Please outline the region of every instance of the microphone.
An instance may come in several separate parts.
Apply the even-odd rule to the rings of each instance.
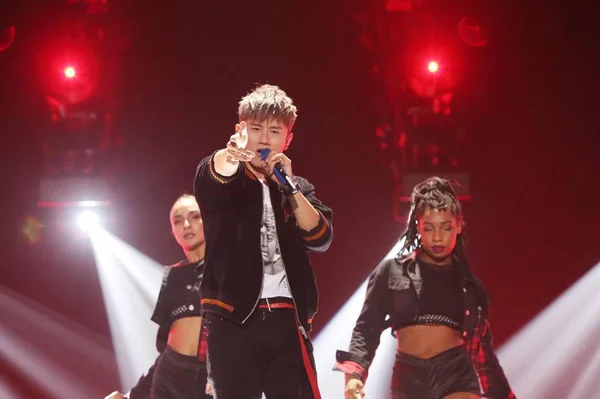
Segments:
[[[273,172],[279,182],[284,188],[288,195],[293,195],[297,193],[298,189],[296,184],[287,174],[282,168],[281,163],[278,162],[274,165]],[[271,150],[267,148],[262,149],[258,150],[261,160],[265,161],[267,157]]]

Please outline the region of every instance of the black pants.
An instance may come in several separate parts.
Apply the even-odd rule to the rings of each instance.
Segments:
[[[240,325],[213,313],[208,313],[205,318],[208,329],[207,349],[209,361],[209,373],[213,386],[214,398],[219,399],[261,399],[263,391],[268,399],[314,399],[310,380],[316,385],[316,377],[311,343],[309,339],[303,339],[305,347],[304,360],[294,310],[290,309],[258,309],[245,324]],[[307,372],[304,363],[309,363]]]
[[[481,395],[479,380],[474,370],[471,359],[465,349],[461,346],[446,351],[428,359],[420,359],[401,352],[397,354],[393,371],[391,392],[393,399],[441,399],[445,396],[458,392],[468,392]]]
[[[173,350],[168,346],[157,361],[152,383],[151,396],[152,399],[209,399],[213,397],[205,394],[205,390],[207,379],[207,374],[206,365],[198,361],[197,357],[183,355]]]

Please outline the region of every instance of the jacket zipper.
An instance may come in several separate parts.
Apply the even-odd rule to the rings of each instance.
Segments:
[[[258,296],[253,307],[247,316],[243,319],[242,324],[244,324],[251,316],[256,309],[260,300],[264,284],[264,260],[262,257],[262,252],[261,254],[261,259],[262,269],[263,271],[261,275],[261,288],[260,288]],[[262,216],[264,212],[264,197],[262,203],[261,208],[261,224],[262,222]],[[265,184],[259,180],[260,185]],[[262,191],[262,187],[261,185],[261,189]]]
[[[250,317],[256,309],[261,297],[262,291],[264,284],[264,259],[263,261],[263,272],[261,280],[261,287],[257,298],[253,307],[250,312],[242,322],[243,325]]]
[[[249,313],[244,319],[241,324],[243,324],[249,319],[256,309],[260,300],[262,292],[264,285],[264,260],[261,252],[261,262],[262,266],[261,281],[261,285],[258,296],[257,297],[255,303],[253,307]],[[264,208],[262,211],[264,212]],[[261,215],[261,219],[262,221],[262,217]]]
[[[298,328],[302,335],[305,339],[308,339],[308,335],[305,329],[299,319],[297,310],[298,308],[292,291],[291,286],[289,279],[288,280],[288,287],[294,306],[294,313],[298,326]],[[286,274],[286,279],[287,277],[287,272]]]

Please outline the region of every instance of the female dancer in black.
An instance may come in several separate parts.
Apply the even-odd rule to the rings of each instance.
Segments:
[[[115,391],[104,399],[144,399],[157,398],[206,399],[211,398],[211,386],[207,383],[206,352],[206,331],[201,326],[199,286],[204,272],[205,239],[201,214],[194,195],[183,195],[176,200],[170,212],[170,220],[173,236],[184,252],[186,260],[165,268],[163,282],[152,318],[159,326],[156,343],[157,349],[161,354],[150,369],[126,395]]]
[[[515,397],[494,352],[488,319],[489,309],[489,296],[481,283],[471,272],[464,250],[463,219],[460,203],[449,181],[433,177],[414,187],[407,228],[401,239],[404,245],[396,258],[383,261],[370,276],[364,305],[355,326],[348,352],[338,351],[335,369],[346,373],[345,399],[364,398],[363,387],[383,330],[390,326],[397,341],[397,354],[392,377],[391,398],[396,399],[470,399],[478,398],[511,399]]]

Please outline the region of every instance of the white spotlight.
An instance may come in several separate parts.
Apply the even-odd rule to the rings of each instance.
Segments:
[[[78,218],[78,222],[79,226],[83,231],[88,232],[93,229],[99,228],[100,224],[100,219],[97,213],[91,210],[87,210],[80,213]]]

